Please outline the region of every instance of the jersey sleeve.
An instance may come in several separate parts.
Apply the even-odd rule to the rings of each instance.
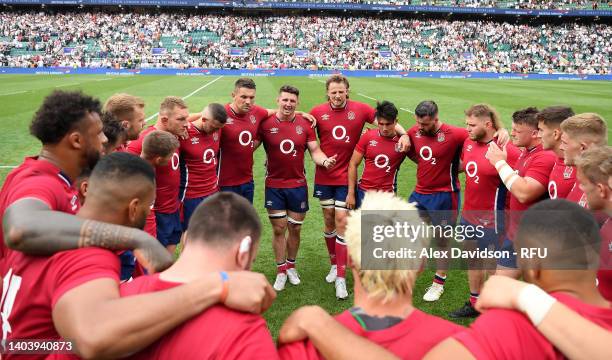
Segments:
[[[268,110],[262,107],[258,106],[257,107],[257,112],[256,117],[261,117],[259,118],[264,119],[268,117]]]
[[[226,337],[229,341],[223,344],[217,353],[221,359],[242,359],[246,360],[251,359],[278,359],[278,354],[274,343],[266,324],[265,320],[259,316],[255,315],[243,315],[244,322],[235,325],[236,333]]]
[[[533,178],[545,187],[547,187],[549,176],[555,162],[555,157],[545,153],[542,153],[534,159],[527,170],[524,176],[527,177]]]
[[[363,104],[363,110],[366,115],[366,122],[370,123],[370,124],[374,123],[375,119],[375,115],[376,111],[374,108],[367,104]]]
[[[35,198],[45,203],[51,210],[60,210],[60,202],[58,198],[58,194],[64,194],[64,188],[58,188],[60,185],[52,183],[46,179],[39,177],[30,177],[19,183],[19,186],[13,188],[16,189],[9,195],[7,204],[11,204],[21,199],[28,198]]]
[[[516,359],[527,358],[541,359],[546,358],[554,358],[554,351],[551,344],[538,332],[524,315],[514,311],[497,309],[482,315],[466,330],[454,335],[453,338],[458,341],[464,346],[478,359],[487,359],[512,358]]]
[[[316,135],[314,130],[311,126],[311,124],[308,120],[304,119],[306,128],[307,142],[317,141]]]
[[[128,152],[135,155],[140,156],[141,152],[142,152],[143,138],[139,138],[135,140],[130,142],[127,146],[127,152]]]
[[[278,350],[278,354],[281,360],[310,360],[321,359],[323,358],[309,340],[305,341],[300,341],[291,343],[281,346]]]
[[[361,136],[354,150],[362,154],[365,154],[367,147],[367,146],[369,139],[369,132],[367,132]]]
[[[103,249],[92,247],[75,250],[61,252],[53,256],[53,270],[55,277],[55,285],[52,296],[52,306],[55,306],[57,302],[66,292],[87,282],[102,278],[108,278],[114,280],[119,284],[119,273],[120,269],[119,258],[113,252]]]

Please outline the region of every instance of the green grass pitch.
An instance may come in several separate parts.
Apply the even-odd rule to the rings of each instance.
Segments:
[[[406,129],[414,123],[411,112],[420,100],[434,99],[440,107],[440,120],[462,127],[464,110],[473,103],[485,102],[494,105],[502,116],[506,127],[510,127],[510,117],[513,111],[528,106],[543,107],[558,104],[568,104],[577,112],[597,112],[610,122],[612,118],[612,85],[608,82],[570,82],[548,81],[424,79],[397,79],[351,78],[351,98],[374,105],[374,99],[393,101],[400,109],[400,122]],[[103,100],[117,92],[126,92],[145,98],[147,118],[157,113],[159,102],[167,95],[185,96],[192,112],[199,111],[210,102],[228,103],[235,77],[190,77],[156,76],[115,77],[91,75],[48,76],[2,75],[0,79],[0,122],[2,130],[0,134],[0,177],[2,181],[10,170],[9,166],[19,164],[24,156],[36,154],[40,148],[38,141],[29,135],[28,127],[33,114],[45,96],[55,89],[72,90],[80,89]],[[297,265],[303,283],[296,287],[288,285],[265,316],[275,338],[284,319],[299,306],[307,304],[319,304],[333,314],[350,307],[352,300],[336,301],[333,285],[323,282],[329,266],[322,234],[322,216],[316,199],[311,198],[310,207],[302,232],[302,240]],[[275,107],[275,98],[280,85],[287,84],[297,86],[301,92],[299,110],[308,111],[315,105],[325,101],[324,78],[286,77],[257,77],[257,103],[267,108]],[[447,313],[462,305],[467,298],[468,287],[465,272],[456,270],[450,273],[445,292],[441,300],[433,304],[424,303],[421,298],[431,280],[432,272],[427,270],[418,280],[414,298],[415,305],[426,312],[446,317]],[[264,232],[254,270],[264,273],[270,281],[274,281],[275,269],[270,241],[271,231],[263,204],[264,174],[264,150],[258,149],[254,168],[256,188],[255,205],[264,224]],[[415,185],[415,165],[406,161],[398,178],[399,196],[406,198]],[[307,157],[306,167],[311,195],[313,184],[313,164]]]

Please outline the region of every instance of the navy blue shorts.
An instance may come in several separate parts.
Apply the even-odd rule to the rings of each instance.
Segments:
[[[358,187],[356,189],[355,209],[356,209],[360,208],[362,203],[365,196],[365,191],[362,189]]]
[[[182,226],[180,218],[180,211],[177,210],[175,213],[167,214],[155,212],[156,223],[157,229],[157,239],[165,246],[171,245],[175,245],[179,243],[182,233]]]
[[[183,218],[182,225],[183,231],[186,231],[189,223],[189,220],[199,204],[208,197],[214,195],[214,193],[209,195],[197,198],[184,199],[183,204]]]
[[[348,185],[321,185],[315,184],[313,196],[319,199],[323,208],[334,208],[346,209],[346,198],[348,194]]]
[[[421,216],[429,218],[433,225],[455,225],[457,221],[459,204],[460,202],[460,192],[440,192],[432,194],[424,194],[413,192],[410,196],[408,201],[416,203],[416,206],[420,211]]]
[[[513,242],[506,237],[501,245],[497,247],[497,250],[502,251],[506,251],[509,256],[507,258],[501,257],[497,260],[497,264],[506,268],[514,269],[518,268],[516,260],[517,258],[513,244]]]
[[[287,210],[298,213],[304,213],[309,210],[308,201],[308,188],[305,186],[302,187],[292,188],[277,188],[265,187],[265,208],[272,210]]]
[[[254,193],[254,183],[252,179],[251,181],[240,185],[230,186],[224,186],[220,187],[220,190],[226,192],[232,192],[242,196],[248,200],[253,205]]]
[[[135,268],[135,258],[132,251],[127,250],[119,255],[121,265],[121,269],[120,280],[123,281],[129,280],[132,276]]]

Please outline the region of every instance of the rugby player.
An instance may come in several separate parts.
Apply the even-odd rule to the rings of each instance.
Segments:
[[[183,231],[187,228],[191,215],[199,204],[207,197],[219,191],[217,171],[221,131],[227,121],[227,114],[223,105],[211,102],[202,112],[202,117],[188,124],[187,137],[180,140],[181,192],[180,196],[183,204]]]
[[[560,149],[564,155],[564,161],[567,166],[574,166],[576,158],[584,151],[595,146],[602,146],[607,145],[608,134],[606,121],[597,114],[591,113],[584,113],[573,116],[567,119],[561,123],[561,132],[562,130]],[[573,187],[567,197],[568,200],[578,203],[581,207],[587,207],[588,203],[587,198],[580,185],[580,181],[576,181]]]
[[[350,160],[348,171],[348,192],[346,200],[347,209],[353,209],[359,206],[366,191],[377,190],[395,193],[397,189],[397,175],[401,164],[405,158],[405,154],[398,151],[398,145],[399,137],[395,129],[398,111],[394,104],[387,101],[377,104],[375,116],[378,128],[368,130],[361,136]],[[365,158],[365,164],[359,184],[357,180],[357,168]]]
[[[327,102],[314,107],[309,113],[315,117],[317,126],[317,132],[321,148],[327,154],[337,155],[337,166],[330,170],[318,165],[315,171],[315,180],[314,197],[318,198],[323,212],[324,222],[324,237],[330,259],[331,267],[325,279],[330,283],[335,283],[336,297],[340,299],[346,299],[348,295],[345,278],[347,255],[344,233],[347,213],[346,200],[348,193],[348,165],[365,123],[375,124],[375,110],[369,105],[349,99],[349,82],[347,78],[341,75],[332,75],[326,81],[326,88]],[[410,144],[403,128],[397,122],[396,131],[400,137],[400,151],[404,152],[408,150]]]
[[[176,246],[179,242],[182,234],[182,226],[180,218],[180,207],[179,196],[180,184],[179,153],[177,149],[167,166],[156,166],[156,194],[154,207],[157,233],[157,238],[167,249],[172,255],[175,251]],[[177,137],[186,137],[189,112],[186,103],[179,97],[169,96],[162,101],[156,124],[141,132],[139,138],[129,143],[128,151],[140,157],[142,150],[142,141],[149,132],[156,130],[168,131]]]
[[[304,168],[304,153],[307,148],[315,164],[327,168],[332,168],[336,162],[336,155],[329,157],[321,150],[309,122],[294,112],[299,103],[299,90],[292,86],[286,85],[280,88],[279,95],[277,99],[278,109],[276,114],[265,119],[261,124],[255,140],[255,148],[262,142],[267,155],[266,172],[265,204],[273,229],[273,246],[277,270],[277,275],[274,285],[275,290],[280,291],[284,289],[288,277],[290,284],[297,285],[301,282],[295,266],[300,240],[301,227],[308,209],[308,191]]]
[[[562,133],[560,127],[561,122],[570,117],[574,116],[574,112],[570,107],[562,106],[551,106],[540,111],[536,116],[538,123],[538,127],[542,141],[542,146],[544,150],[550,150],[554,152],[557,158],[549,177],[548,186],[548,190],[549,198],[553,199],[560,198],[566,198],[574,185],[576,177],[576,171],[575,166],[564,165],[563,152],[559,149],[561,141],[560,141]]]
[[[466,173],[465,188],[465,199],[462,213],[461,226],[482,227],[482,234],[468,239],[464,243],[465,248],[472,250],[476,249],[483,250],[496,248],[503,233],[503,211],[505,207],[507,196],[507,191],[496,170],[489,162],[485,156],[489,143],[495,141],[495,135],[498,130],[503,128],[503,124],[497,111],[488,104],[477,104],[472,106],[465,111],[468,137],[464,142],[461,157],[460,169]],[[469,259],[467,263],[468,267],[469,297],[464,306],[448,314],[452,318],[469,317],[474,317],[479,314],[474,307],[488,269],[494,268],[495,264],[488,264],[480,259]],[[508,155],[508,164],[514,165],[520,154],[520,150],[509,143],[506,147]]]
[[[517,278],[520,274],[517,268],[512,242],[514,238],[522,212],[534,204],[548,196],[547,191],[548,179],[556,158],[555,154],[548,150],[543,150],[541,138],[539,134],[537,117],[538,110],[532,106],[512,113],[512,141],[515,146],[524,148],[514,167],[507,163],[508,152],[494,143],[490,143],[486,155],[491,165],[495,167],[502,181],[510,193],[510,198],[506,214],[505,238],[499,250],[508,252],[511,256],[498,259],[497,273]]]
[[[335,320],[354,333],[379,345],[403,359],[420,359],[433,347],[446,338],[461,331],[462,327],[437,317],[425,313],[412,306],[412,296],[417,274],[422,264],[422,258],[387,260],[388,270],[374,270],[362,267],[362,229],[369,228],[381,223],[390,224],[404,223],[419,227],[422,222],[415,206],[395,197],[393,193],[368,191],[365,195],[361,208],[351,213],[349,217],[346,232],[349,254],[349,264],[354,280],[354,306],[336,316]],[[288,343],[278,349],[282,359],[317,359],[328,358],[329,354],[319,354],[311,340]],[[296,331],[295,327],[302,328],[308,337],[317,338],[309,324],[313,306],[298,310],[288,319],[281,330],[280,340],[285,340],[287,334]],[[410,248],[419,253],[428,246],[429,238],[418,236],[411,240]],[[380,216],[373,218],[361,211],[379,212]],[[329,337],[328,342],[334,342],[335,337]]]

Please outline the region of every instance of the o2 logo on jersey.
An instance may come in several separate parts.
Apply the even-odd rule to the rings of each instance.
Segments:
[[[550,181],[548,185],[548,191],[550,200],[551,199],[556,199],[557,197],[557,185],[555,181]]]
[[[386,168],[385,172],[389,173],[390,171],[390,161],[388,156],[384,154],[379,154],[374,158],[374,162],[375,166],[382,169]]]
[[[433,153],[432,149],[428,146],[423,146],[420,150],[419,152],[422,159],[426,161],[431,161],[432,166],[433,165],[436,165],[436,159],[433,155]]]
[[[474,183],[478,184],[479,182],[479,176],[477,176],[478,167],[476,162],[472,161],[471,161],[467,163],[465,167],[465,171],[467,176],[474,179]]]
[[[215,153],[213,149],[206,149],[203,154],[203,163],[208,164],[216,164],[216,160]]]
[[[337,125],[339,126],[335,126],[332,130],[332,134],[333,138],[337,140],[344,141],[345,143],[349,143],[351,138],[347,135],[347,131],[345,127],[341,125]]]
[[[171,162],[172,168],[173,170],[177,170],[179,167],[179,157],[178,153],[174,153],[172,156]]]
[[[286,139],[282,141],[281,140],[280,146],[279,144],[280,150],[283,154],[289,154],[293,153],[293,155],[291,156],[296,157],[297,155],[297,150],[295,150],[295,146],[292,140]],[[286,148],[286,144],[289,144],[289,148],[287,150]]]
[[[253,147],[253,142],[252,135],[249,131],[245,130],[239,134],[238,139],[240,145],[245,146],[249,146]]]
[[[5,346],[8,335],[11,331],[11,327],[9,320],[15,301],[16,296],[21,286],[22,277],[13,274],[13,271],[11,267],[3,279],[3,290],[1,307],[2,329],[2,347]]]

